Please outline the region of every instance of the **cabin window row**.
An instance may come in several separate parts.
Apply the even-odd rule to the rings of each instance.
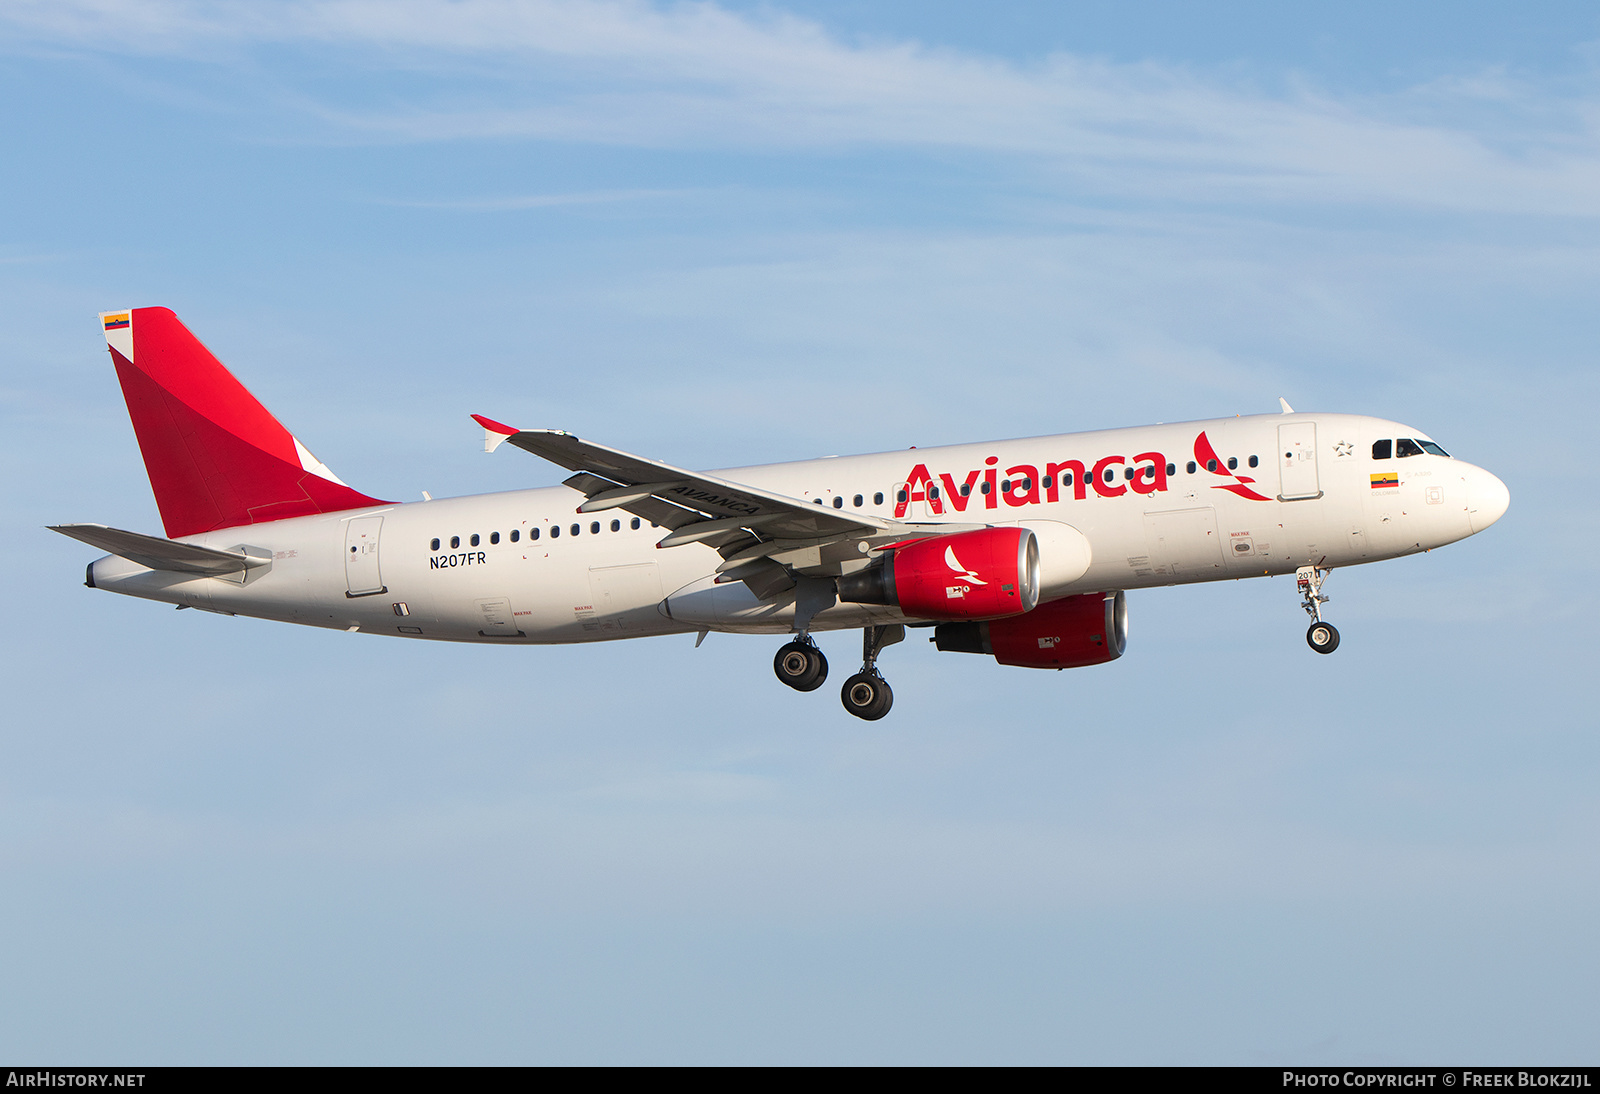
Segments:
[[[865,505],[864,494],[855,494],[851,501],[852,506],[859,509]],[[832,507],[836,509],[843,509],[845,502],[843,495],[832,497]],[[881,492],[875,492],[873,496],[872,504],[881,506],[884,502],[885,495]],[[825,504],[822,497],[813,499],[814,504],[819,505]]]
[[[541,539],[541,528],[535,527],[527,531],[527,539],[531,542]],[[602,521],[592,521],[588,527],[589,534],[600,534],[602,530]],[[482,537],[475,533],[468,537],[468,546],[475,547],[482,545]],[[521,531],[514,528],[507,536],[509,543],[518,543],[521,538]],[[450,536],[449,549],[459,549],[462,545],[462,536]],[[583,524],[572,523],[568,533],[574,537],[583,533]],[[488,544],[497,546],[501,541],[501,533],[493,532],[488,534]],[[609,522],[609,530],[616,533],[622,530],[622,520],[614,519]],[[550,538],[559,538],[562,534],[562,526],[553,524],[549,530]],[[636,530],[641,528],[641,518],[635,517],[628,522],[629,529]],[[431,551],[442,550],[442,540],[434,537],[430,543]],[[657,527],[653,521],[651,527]]]

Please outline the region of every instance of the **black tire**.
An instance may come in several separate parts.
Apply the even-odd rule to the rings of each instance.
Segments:
[[[1332,653],[1338,647],[1340,639],[1339,632],[1332,624],[1324,622],[1312,623],[1306,634],[1307,644],[1315,651],[1322,654]]]
[[[774,660],[774,671],[780,681],[798,691],[807,692],[815,690],[826,680],[828,669],[826,659],[816,647],[800,642],[790,642],[779,649]]]
[[[865,720],[878,720],[885,716],[892,707],[893,699],[892,689],[884,679],[874,673],[859,673],[847,679],[841,691],[841,700],[848,713]]]

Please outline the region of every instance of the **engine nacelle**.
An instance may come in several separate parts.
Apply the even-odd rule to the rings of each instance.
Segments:
[[[1001,665],[1060,669],[1105,663],[1121,656],[1126,647],[1128,627],[1125,593],[1118,591],[1077,595],[1042,605],[1022,616],[982,622],[946,623],[935,627],[934,643],[942,651],[992,654]]]
[[[899,543],[885,550],[884,556],[866,569],[837,579],[838,597],[844,602],[894,605],[911,618],[946,620],[997,619],[1025,614],[1038,605],[1040,565],[1038,543],[1031,529],[1014,527],[995,527]]]

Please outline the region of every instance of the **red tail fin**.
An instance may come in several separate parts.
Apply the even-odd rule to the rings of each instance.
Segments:
[[[172,538],[292,517],[384,504],[346,486],[273,417],[167,308],[142,308],[100,316],[167,535]]]

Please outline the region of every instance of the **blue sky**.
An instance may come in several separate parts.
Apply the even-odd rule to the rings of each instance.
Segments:
[[[1597,1053],[1600,767],[1593,716],[1596,344],[1600,329],[1600,17],[1583,4],[1339,5],[1316,14],[1265,4],[1006,4],[291,3],[69,2],[0,4],[0,410],[7,617],[0,738],[0,982],[0,1057],[67,1062],[1588,1062]],[[455,649],[183,613],[82,588],[89,552],[42,527],[80,519],[157,532],[159,521],[93,317],[99,309],[169,305],[345,480],[380,497],[439,496],[556,483],[562,474],[510,450],[485,458],[468,412],[563,429],[678,464],[710,466],[1271,410],[1277,402],[1406,420],[1508,481],[1512,510],[1489,533],[1425,556],[1335,573],[1327,589],[1345,642],[1329,659],[1310,654],[1291,583],[1267,580],[1135,593],[1128,656],[1100,669],[1034,674],[908,642],[885,656],[897,707],[873,726],[847,718],[830,689],[796,697],[770,677],[771,640],[717,636],[550,650]],[[858,639],[824,638],[837,673]]]

